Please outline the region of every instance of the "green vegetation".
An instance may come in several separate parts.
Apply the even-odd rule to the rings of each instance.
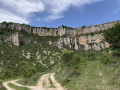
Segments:
[[[102,90],[106,89],[106,90],[110,89],[112,90],[116,90],[120,88],[120,79],[119,81],[120,72],[119,74],[120,68],[119,63],[119,58],[115,58],[112,53],[108,53],[111,51],[108,49],[106,49],[106,50],[98,52],[94,51],[68,51],[63,52],[62,57],[64,56],[63,60],[62,61],[61,69],[59,69],[57,73],[56,78],[61,84],[69,90],[88,90],[86,89],[95,90],[102,89]],[[66,64],[64,61],[64,67],[63,65],[63,61],[65,57],[67,58],[69,54],[71,57],[70,52],[75,53],[72,56],[72,60],[70,57],[70,60],[74,62],[70,63],[69,63],[70,65],[69,66],[67,62]],[[67,55],[65,54],[68,53]],[[67,61],[69,61],[68,59]]]
[[[55,86],[54,86],[52,81],[50,77],[49,76],[50,88],[55,88]]]
[[[29,88],[25,87],[20,87],[15,85],[11,83],[8,83],[9,86],[14,89],[19,90],[31,90]]]
[[[68,26],[61,25],[61,27],[66,28],[73,30],[73,28],[72,27],[68,27]]]
[[[14,47],[10,47],[5,45],[4,45],[0,47],[1,49],[1,51],[5,52],[3,53],[4,54],[0,53],[0,62],[4,63],[1,65],[2,70],[3,69],[1,73],[0,74],[1,79],[14,78],[12,77],[20,76],[24,76],[26,78],[30,77],[30,76],[39,71],[42,71],[40,72],[44,71],[44,67],[38,62],[34,59],[31,59],[34,57],[32,57],[29,59],[28,59],[23,56],[22,57],[22,52],[20,48],[16,47],[12,48]],[[33,65],[34,64],[36,65]]]
[[[85,28],[87,26],[83,25],[82,28]]]
[[[7,30],[5,27],[4,29],[5,31],[3,32],[6,32],[0,35],[0,39],[3,43],[0,46],[0,68],[3,70],[0,73],[0,77],[2,80],[5,79],[17,77],[24,77],[25,79],[30,78],[35,74],[39,72],[43,72],[42,73],[46,72],[47,69],[51,69],[57,62],[58,64],[60,54],[61,50],[60,51],[57,47],[49,45],[48,42],[49,41],[55,41],[60,38],[58,37],[40,37],[36,35],[32,35],[23,31],[19,31],[20,35],[21,33],[21,38],[23,42],[23,45],[18,47],[16,46],[12,46],[4,42],[6,38],[13,34],[13,32],[17,32],[14,30]],[[3,30],[2,28],[1,30]],[[51,63],[52,61],[52,65]]]
[[[79,36],[86,36],[90,35],[94,36],[96,34],[102,34],[106,31],[102,30],[101,31],[88,33],[84,34],[80,34]]]
[[[95,32],[96,33],[84,34],[87,35],[92,35],[102,33],[104,34],[105,40],[106,41],[111,45],[111,49],[107,49],[99,52],[94,51],[71,51],[63,52],[62,57],[62,62],[63,62],[61,66],[62,66],[57,73],[56,78],[59,82],[60,81],[63,86],[64,86],[69,90],[99,90],[97,89],[104,90],[119,90],[120,88],[120,67],[119,65],[120,63],[120,26],[118,23],[118,25],[105,31]],[[72,52],[72,54],[70,53]],[[69,66],[68,64],[69,62]],[[76,73],[77,71],[77,75]],[[72,62],[73,61],[75,62]]]
[[[62,64],[66,63],[65,64],[67,63],[68,67],[70,67],[72,60],[72,56],[73,58],[74,52],[72,51],[65,51],[67,52],[63,52],[62,55],[62,59],[63,63]]]
[[[43,82],[43,86],[45,87],[45,82]]]
[[[0,35],[4,35],[3,34],[5,35],[9,33],[10,32],[12,32],[16,31],[9,28],[0,28]]]
[[[75,52],[71,50],[69,51],[67,51],[63,52],[61,58],[62,56],[62,62],[61,63],[62,67],[67,66],[68,70],[69,70],[73,73],[75,74],[79,74],[79,72],[77,71],[79,67],[79,63],[81,58],[80,57],[77,53],[76,55]],[[71,68],[72,68],[72,69],[71,70]]]
[[[46,74],[42,72],[43,73],[39,72],[34,74],[29,78],[26,78],[19,81],[16,83],[19,83],[23,85],[32,86],[36,86],[37,84],[37,82],[43,74]]]
[[[116,25],[116,26],[105,31],[104,36],[106,41],[110,44],[112,49],[120,49],[120,24]]]
[[[0,90],[8,90],[4,87],[3,86],[1,80],[0,82]]]
[[[112,49],[107,49],[99,52],[90,50],[86,51],[81,50],[77,51],[67,50],[63,52],[59,49],[53,45],[53,46],[48,44],[48,40],[53,42],[59,39],[61,37],[41,37],[36,35],[30,34],[24,31],[17,31],[20,33],[22,41],[23,41],[23,45],[18,47],[17,46],[13,46],[6,43],[5,42],[6,38],[13,34],[17,30],[13,30],[8,28],[0,28],[0,41],[2,42],[0,45],[0,80],[4,80],[12,78],[21,77],[24,79],[20,81],[17,83],[21,83],[24,85],[36,85],[37,82],[40,76],[45,73],[54,70],[56,70],[56,79],[65,87],[69,90],[99,90],[97,89],[104,90],[119,90],[120,86],[120,49],[120,25],[116,25],[116,26],[112,28],[105,31],[95,32],[96,33],[82,34],[85,35],[92,35],[102,33],[104,33],[105,39],[108,43],[110,43]],[[9,86],[18,90],[29,90],[28,88],[16,86],[9,82]],[[0,90],[6,90],[3,86],[1,82],[0,83]],[[51,85],[50,87],[54,88],[53,82],[52,82],[50,78],[49,79]],[[8,23],[4,22],[2,23],[7,25],[8,25]],[[64,26],[63,26],[65,28],[69,28]],[[85,28],[85,26],[82,27]],[[93,44],[92,42],[91,45]]]
[[[115,54],[113,55],[119,57],[120,55],[120,24],[117,24],[116,26],[109,29],[105,31],[104,35],[105,39],[110,45],[111,49],[115,51],[112,52]]]

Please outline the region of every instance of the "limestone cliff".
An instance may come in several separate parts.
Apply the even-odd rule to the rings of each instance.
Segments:
[[[72,28],[61,25],[63,26],[56,28],[38,27],[32,27],[28,25],[15,23],[2,23],[1,22],[0,27],[7,27],[13,29],[19,30],[20,31],[22,30],[27,32],[30,33],[41,36],[66,36],[73,37],[78,36],[82,34],[92,33],[97,32],[104,30],[105,30],[112,27],[117,24],[120,23],[120,21],[114,21],[116,22],[111,22],[97,25],[87,26],[76,28]]]
[[[15,33],[7,38],[7,39],[4,41],[10,45],[20,46],[22,43],[22,41],[18,32]]]
[[[78,50],[83,49],[88,50],[92,49],[93,50],[100,51],[101,50],[109,47],[109,44],[103,40],[103,38],[102,34],[96,34],[92,35],[85,35],[72,38],[74,37],[62,37],[57,41],[53,43],[54,45],[60,48],[68,47],[72,49]]]
[[[15,23],[1,23],[0,26],[1,28],[5,27],[17,30],[18,31],[24,31],[34,35],[45,36],[60,36],[60,39],[59,40],[55,42],[51,42],[51,41],[49,42],[51,46],[52,45],[54,44],[54,45],[60,48],[69,47],[69,48],[77,50],[82,49],[88,50],[91,49],[96,50],[98,51],[109,47],[109,44],[103,40],[103,36],[101,32],[102,31],[107,30],[107,29],[115,26],[115,25],[120,23],[120,21],[115,21],[113,22],[112,22],[96,25],[89,26],[85,26],[77,28],[72,28],[61,25],[63,26],[56,28],[39,27],[32,27],[28,25]],[[13,45],[15,45],[19,46],[20,44],[20,38],[18,34],[15,34],[6,40],[7,42],[9,41],[13,43]]]

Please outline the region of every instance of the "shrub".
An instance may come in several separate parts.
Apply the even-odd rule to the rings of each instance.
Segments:
[[[74,51],[69,50],[71,51],[66,51],[62,53],[62,58],[63,62],[68,63],[70,63],[73,57],[74,53]]]
[[[106,55],[102,55],[100,59],[101,63],[105,65],[108,64],[112,63],[111,62],[111,59]]]
[[[80,56],[77,54],[76,53],[73,57],[72,62],[72,67],[75,67],[73,68],[78,69],[80,60]]]
[[[0,77],[2,79],[9,78],[10,76],[10,75],[9,71],[5,70],[3,70],[0,74],[1,74]]]
[[[66,63],[68,67],[72,67],[73,69],[74,72],[74,69],[78,69],[79,68],[79,64],[81,57],[80,59],[80,55],[76,54],[74,54],[74,51],[73,51],[69,50],[71,51],[66,51],[62,53],[62,62],[64,63],[61,63],[66,65]]]

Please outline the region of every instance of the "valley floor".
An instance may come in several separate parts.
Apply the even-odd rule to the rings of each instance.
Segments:
[[[50,73],[48,74],[44,74],[40,79],[37,84],[37,86],[26,86],[16,83],[18,80],[14,80],[5,82],[3,82],[3,86],[7,88],[9,90],[17,90],[15,87],[14,89],[10,87],[10,83],[11,84],[15,85],[19,87],[25,87],[29,89],[25,89],[23,90],[29,90],[30,89],[31,90],[66,90],[55,80],[54,75],[56,73]]]

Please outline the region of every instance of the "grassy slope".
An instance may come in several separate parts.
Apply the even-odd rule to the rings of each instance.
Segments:
[[[97,89],[102,90],[119,90],[120,88],[119,83],[118,83],[115,85],[111,84],[110,76],[113,77],[115,77],[114,74],[117,75],[118,72],[116,72],[112,71],[109,69],[113,69],[113,68],[113,67],[112,67],[108,69],[107,69],[103,66],[102,67],[99,61],[91,61],[93,62],[88,62],[88,65],[86,65],[83,71],[82,71],[80,76],[72,78],[74,79],[70,81],[66,86],[68,89],[69,90],[99,90]],[[106,76],[106,72],[106,71],[109,70],[111,71],[109,71],[109,73],[108,71]],[[118,70],[120,70],[120,68],[116,68]],[[114,68],[114,70],[115,68],[114,66]]]
[[[42,72],[42,73],[46,72],[46,70],[50,69],[59,61],[59,57],[57,56],[60,56],[61,50],[54,46],[54,45],[52,46],[48,44],[48,41],[55,41],[60,37],[40,37],[36,35],[32,35],[28,33],[22,31],[18,33],[22,34],[21,35],[22,40],[24,44],[23,45],[18,47],[16,46],[10,46],[6,43],[1,44],[0,47],[0,62],[3,62],[1,63],[0,64],[0,68],[4,69],[2,70],[4,71],[0,72],[0,76],[2,80],[4,79],[8,79],[12,78],[12,79],[16,77],[23,77],[25,73],[25,72],[28,73],[29,71],[28,69],[28,72],[24,71],[29,68],[34,70],[33,73],[34,75],[28,79],[25,79],[24,84],[33,85],[35,85],[37,80],[40,78],[35,76],[36,75],[38,76],[38,72]],[[4,41],[4,40],[15,32],[16,32],[15,29],[14,31],[6,32],[5,33],[0,35],[0,40]],[[26,56],[29,51],[31,55],[31,56],[30,60],[23,56],[22,50],[24,50],[24,53]],[[49,67],[47,68],[41,65],[40,61],[41,59],[42,63],[47,65]],[[50,64],[50,61],[54,61],[55,62],[54,64]],[[26,43],[27,40],[31,40],[31,42],[30,43]],[[41,56],[39,60],[37,60],[37,56],[40,56],[39,55]],[[38,54],[36,57],[36,53],[39,52]],[[36,82],[32,83],[30,83],[34,81]],[[38,43],[33,43],[36,42]],[[45,53],[46,51],[46,55]],[[27,64],[27,68],[26,66]],[[37,74],[35,74],[36,72]]]
[[[57,73],[56,78],[60,83],[61,81],[61,84],[69,90],[119,90],[120,88],[120,69],[119,62],[113,62],[110,64],[105,65],[101,63],[102,62],[98,59],[105,59],[103,58],[102,58],[105,53],[105,52],[108,53],[108,51],[102,51],[95,54],[94,52],[94,54],[90,52],[88,54],[87,52],[82,54],[80,52],[81,57],[84,61],[82,63],[82,61],[80,62],[78,72],[80,73],[79,75],[75,75],[72,70],[72,68],[67,68],[65,65],[62,71],[61,69],[60,71],[61,72]],[[90,59],[85,61],[86,58],[87,60],[88,58]],[[93,59],[95,60],[92,60]]]

